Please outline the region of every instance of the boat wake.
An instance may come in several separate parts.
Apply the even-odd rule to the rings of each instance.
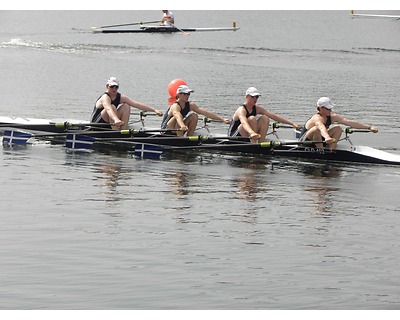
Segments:
[[[363,48],[362,47],[358,48],[355,48],[355,49],[367,51],[381,52],[396,53],[400,53],[400,49],[381,48],[377,47],[367,47]]]
[[[112,45],[98,44],[83,44],[53,43],[36,42],[32,41],[16,38],[6,42],[0,42],[0,48],[22,48],[38,50],[60,53],[72,53],[81,54],[98,52],[99,53],[127,53],[148,51],[152,51],[154,48],[144,47],[136,47]]]
[[[159,48],[144,46],[109,45],[105,44],[69,43],[50,43],[30,41],[18,38],[14,38],[9,41],[0,43],[0,48],[15,48],[39,50],[51,52],[62,53],[82,54],[99,53],[105,54],[112,53],[123,54],[127,53],[160,52],[164,54],[169,51],[174,54],[175,50],[170,48]],[[198,47],[186,48],[184,53],[200,53],[222,55],[220,54],[237,55],[255,55],[263,56],[267,54],[289,55],[308,54],[306,55],[321,54],[360,55],[367,55],[376,52],[398,53],[400,50],[387,48],[365,48],[339,49],[296,49],[244,46],[237,47],[218,48],[212,47]]]

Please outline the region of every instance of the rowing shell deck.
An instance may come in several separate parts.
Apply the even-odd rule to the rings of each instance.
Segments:
[[[175,27],[155,26],[151,27],[143,27],[139,29],[101,29],[101,28],[92,30],[95,33],[104,33],[108,34],[111,33],[159,33],[170,34],[180,32],[199,32],[222,31],[237,31],[240,27],[231,27],[209,28],[184,28],[180,29]]]

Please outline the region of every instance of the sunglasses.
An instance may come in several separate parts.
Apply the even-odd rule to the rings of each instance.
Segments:
[[[117,89],[120,87],[116,85],[111,85],[113,86],[108,86],[113,89]]]
[[[190,96],[190,93],[182,93],[183,95]]]
[[[257,99],[261,96],[258,95],[256,95],[254,96],[251,97]]]

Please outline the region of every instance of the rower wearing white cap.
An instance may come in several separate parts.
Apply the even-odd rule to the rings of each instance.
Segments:
[[[106,83],[106,92],[101,95],[96,102],[91,117],[91,122],[96,123],[110,123],[114,129],[127,129],[129,120],[131,107],[134,107],[141,110],[154,112],[159,116],[163,116],[162,112],[150,106],[140,102],[138,102],[118,92],[119,86],[118,80],[114,77],[110,77]]]
[[[268,130],[270,118],[278,122],[290,125],[297,129],[301,127],[301,125],[293,122],[279,115],[272,113],[256,103],[261,95],[255,87],[251,87],[247,89],[245,96],[245,103],[238,108],[234,113],[228,133],[229,136],[238,136],[249,137],[252,142],[260,142],[264,141]]]
[[[334,105],[328,97],[321,97],[317,102],[317,113],[308,120],[304,125],[300,140],[322,141],[316,144],[316,148],[323,148],[322,140],[329,145],[329,149],[334,149],[342,134],[342,129],[339,124],[351,127],[355,129],[367,129],[374,133],[378,132],[377,128],[361,122],[345,118],[333,112]]]
[[[218,120],[225,123],[230,124],[230,119],[225,119],[218,115],[205,109],[198,106],[193,102],[189,101],[190,94],[195,91],[191,89],[186,85],[181,85],[177,88],[176,95],[177,99],[168,109],[163,118],[161,126],[162,129],[169,129],[172,131],[180,130],[176,134],[180,136],[186,132],[187,136],[193,135],[197,125],[198,119],[198,114],[201,114],[211,119]]]

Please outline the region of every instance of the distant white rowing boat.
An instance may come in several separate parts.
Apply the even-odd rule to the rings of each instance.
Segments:
[[[351,12],[351,17],[369,18],[384,18],[400,20],[400,15],[390,15],[372,14],[355,14],[353,9]]]
[[[203,32],[218,31],[236,31],[240,29],[239,27],[236,27],[236,23],[234,22],[232,27],[219,27],[197,28],[180,28],[173,26],[143,26],[138,29],[127,29],[105,28],[94,28],[93,31],[95,33],[163,33],[167,34],[176,33]]]

